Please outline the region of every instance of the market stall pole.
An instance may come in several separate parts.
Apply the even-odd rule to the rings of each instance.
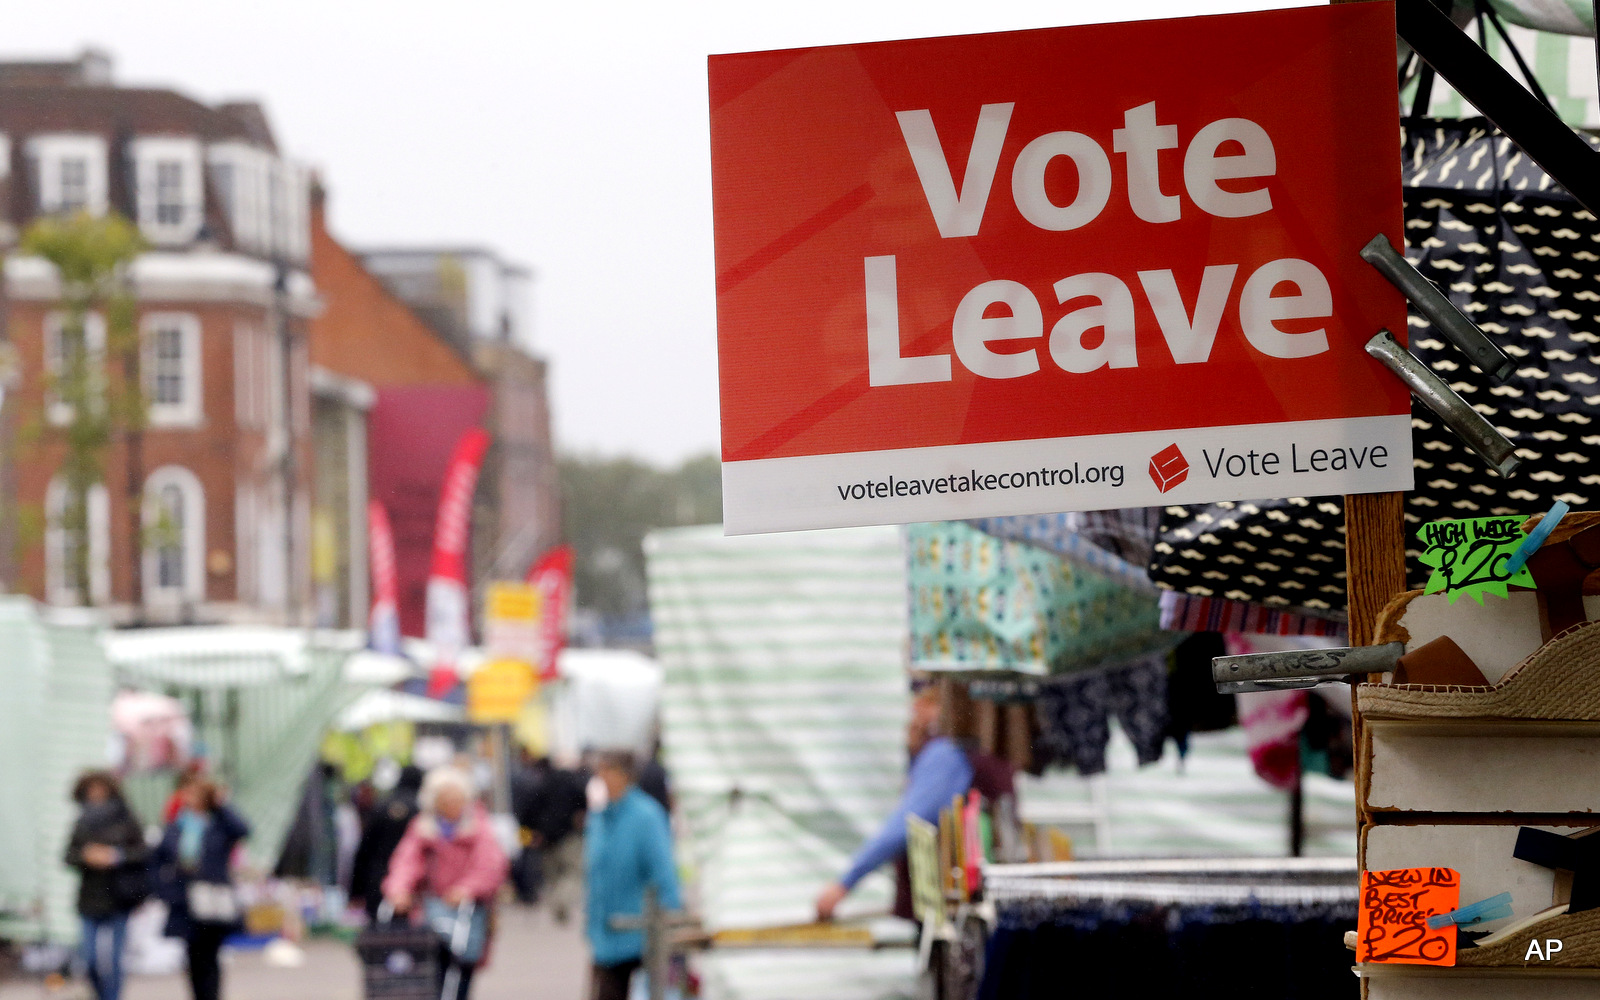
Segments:
[[[1345,496],[1346,536],[1346,565],[1349,625],[1349,641],[1353,647],[1374,644],[1378,614],[1394,595],[1405,591],[1404,492]],[[1367,823],[1362,771],[1358,767],[1354,772],[1358,829]],[[1362,738],[1361,714],[1355,705],[1355,690],[1352,684],[1352,746],[1360,746]],[[1358,852],[1364,865],[1364,849],[1358,846]],[[1381,680],[1381,675],[1369,675],[1368,680]],[[1337,2],[1356,2],[1352,0],[1333,0]]]

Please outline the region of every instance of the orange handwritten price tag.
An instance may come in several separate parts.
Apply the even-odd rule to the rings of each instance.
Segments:
[[[1413,868],[1362,873],[1361,897],[1358,918],[1357,962],[1366,963],[1387,963],[1453,966],[1456,960],[1457,927],[1454,923],[1436,930],[1427,926],[1428,917],[1459,909],[1460,874],[1449,868]]]

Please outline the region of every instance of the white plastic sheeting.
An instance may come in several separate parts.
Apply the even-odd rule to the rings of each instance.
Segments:
[[[271,870],[301,801],[301,787],[315,762],[323,734],[338,715],[375,682],[391,682],[408,672],[402,661],[386,657],[381,664],[359,656],[363,639],[360,633],[253,626],[202,626],[107,633],[104,644],[120,684],[170,695],[185,703],[196,735],[196,748],[229,787],[231,802],[254,827],[246,851],[257,868]]]
[[[811,920],[816,894],[846,869],[851,855],[892,810],[905,778],[904,728],[908,699],[905,668],[906,598],[904,552],[898,527],[880,527],[729,537],[714,527],[654,532],[645,542],[656,643],[666,674],[662,712],[663,742],[686,842],[679,846],[694,868],[699,911],[710,929],[792,924]],[[914,954],[909,949],[875,952],[816,950],[711,954],[696,960],[711,1000],[866,1000],[907,995],[914,984]],[[842,913],[885,912],[890,905],[890,880],[880,872],[859,884]]]
[[[628,750],[638,754],[648,754],[656,735],[663,674],[660,663],[636,651],[607,649],[563,649],[557,661],[562,680],[555,682],[550,694],[551,704],[552,753],[558,758],[574,759],[586,750]]]

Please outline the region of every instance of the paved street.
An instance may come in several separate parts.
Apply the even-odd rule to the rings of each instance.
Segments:
[[[543,912],[519,906],[503,908],[492,964],[478,979],[473,992],[474,1000],[584,1000],[587,996],[587,950],[576,922],[563,928],[555,925]],[[308,944],[306,965],[292,969],[269,967],[258,952],[234,954],[226,966],[224,1000],[362,1000],[360,969],[352,950],[335,942],[316,941]],[[186,982],[181,975],[130,979],[123,1000],[189,1000]],[[49,992],[36,981],[0,983],[0,1000],[79,1000],[88,996],[86,986],[76,982],[63,991]]]

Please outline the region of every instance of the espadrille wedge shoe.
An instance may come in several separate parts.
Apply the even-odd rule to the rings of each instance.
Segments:
[[[1490,688],[1417,684],[1358,684],[1357,700],[1364,717],[1378,719],[1474,719],[1501,720],[1600,721],[1600,622],[1583,622],[1568,629],[1540,647]]]

